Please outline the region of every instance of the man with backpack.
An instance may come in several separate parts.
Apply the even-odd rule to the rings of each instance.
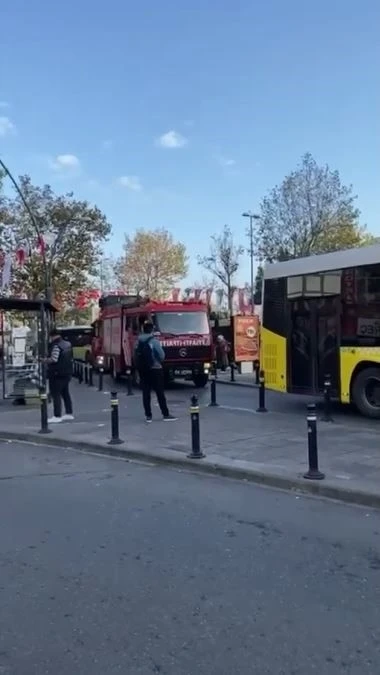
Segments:
[[[152,390],[156,392],[157,399],[164,421],[172,421],[177,419],[169,413],[164,390],[164,383],[163,362],[165,358],[165,353],[159,341],[153,334],[154,327],[152,321],[148,320],[144,322],[143,333],[139,337],[135,350],[135,362],[140,378],[145,416],[148,423],[152,422],[151,395]]]

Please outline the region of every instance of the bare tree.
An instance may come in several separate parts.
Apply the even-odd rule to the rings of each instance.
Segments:
[[[208,256],[198,256],[198,264],[200,265],[220,281],[226,291],[228,302],[228,307],[230,315],[232,315],[233,307],[234,278],[239,267],[241,257],[244,251],[244,247],[234,243],[232,232],[228,225],[225,225],[221,234],[212,236],[211,241],[210,252]]]
[[[355,206],[356,197],[353,193],[352,187],[343,185],[338,171],[333,171],[327,166],[319,166],[310,153],[306,153],[302,158],[300,166],[285,177],[280,186],[276,186],[262,202],[256,238],[256,253],[259,260],[278,261],[362,245],[369,241],[364,228],[359,225],[359,211]]]

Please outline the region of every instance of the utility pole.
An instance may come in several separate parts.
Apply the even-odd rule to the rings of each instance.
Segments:
[[[250,211],[242,213],[242,217],[249,218],[249,239],[250,245],[249,249],[250,259],[250,287],[251,313],[254,314],[254,264],[253,241],[253,236],[254,232],[253,227],[253,221],[261,219],[258,214],[254,214]]]

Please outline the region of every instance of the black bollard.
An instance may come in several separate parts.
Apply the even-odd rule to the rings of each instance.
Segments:
[[[188,458],[193,459],[200,459],[205,457],[204,453],[202,453],[200,445],[200,434],[199,413],[199,409],[198,398],[195,394],[191,398],[190,414],[191,420],[191,452],[188,456]]]
[[[323,414],[321,420],[325,422],[333,422],[331,414],[331,380],[330,375],[326,374],[324,380],[324,401]]]
[[[88,386],[91,387],[93,386],[93,368],[91,364],[89,364],[88,367]]]
[[[254,363],[255,377],[255,384],[258,385],[260,384],[260,365],[259,361],[255,361]]]
[[[111,392],[111,438],[108,444],[113,445],[118,445],[123,443],[119,436],[119,404],[117,392]]]
[[[216,374],[217,370],[216,368],[216,364],[212,364],[212,375],[210,383],[211,401],[210,399],[209,407],[216,407],[219,405],[218,404],[216,400]]]
[[[104,372],[103,368],[99,368],[98,379],[98,392],[103,391],[103,376]]]
[[[259,406],[256,411],[256,412],[261,413],[266,413],[267,409],[265,405],[265,375],[263,370],[260,370],[259,379]]]
[[[317,480],[321,480],[325,478],[325,475],[319,471],[318,462],[317,430],[317,423],[316,408],[315,404],[309,404],[307,407],[307,420],[308,442],[308,455],[309,469],[304,475],[304,479]]]
[[[81,384],[83,381],[83,365],[82,363],[78,363],[78,382]]]
[[[48,397],[45,388],[41,388],[40,393],[40,400],[41,422],[41,427],[39,431],[40,434],[46,434],[51,432],[48,426]]]
[[[132,372],[130,368],[128,368],[127,371],[127,396],[133,396],[134,394],[132,387]]]
[[[230,380],[231,382],[235,382],[235,364],[231,362],[230,367]]]
[[[88,365],[86,364],[83,365],[84,373],[84,380],[85,384],[88,384],[89,376],[89,374]]]

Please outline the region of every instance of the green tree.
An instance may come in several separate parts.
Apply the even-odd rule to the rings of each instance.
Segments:
[[[185,245],[180,242],[175,242],[171,234],[164,228],[148,231],[139,228],[133,237],[125,236],[124,253],[118,264],[118,277],[120,285],[129,292],[145,294],[153,298],[161,298],[168,294],[171,288],[186,276],[188,267],[188,260]]]
[[[225,225],[221,235],[212,235],[211,240],[210,252],[208,256],[198,256],[198,263],[222,283],[227,295],[229,315],[232,315],[233,307],[233,293],[235,289],[234,282],[235,275],[239,268],[240,259],[244,251],[243,246],[236,245],[233,238],[232,232],[228,225]]]
[[[259,260],[277,261],[363,245],[368,236],[364,227],[359,224],[359,211],[356,205],[356,197],[353,193],[352,187],[343,185],[338,171],[332,171],[327,165],[319,166],[311,154],[303,155],[300,166],[286,177],[280,186],[276,186],[262,201],[256,234],[256,253]]]
[[[105,216],[96,206],[92,206],[86,201],[80,201],[73,198],[73,193],[57,196],[49,185],[41,187],[33,185],[28,175],[19,177],[19,186],[25,201],[34,219],[34,225],[19,193],[10,203],[10,215],[18,245],[23,242],[29,249],[29,255],[24,266],[17,267],[14,273],[14,292],[25,292],[30,297],[34,297],[48,290],[50,294],[69,304],[73,302],[78,290],[88,286],[89,275],[93,274],[100,260],[101,246],[111,232],[111,227]]]
[[[58,318],[59,324],[63,326],[70,325],[86,325],[91,324],[92,320],[92,316],[91,307],[81,309],[74,307],[64,307],[59,313]]]

